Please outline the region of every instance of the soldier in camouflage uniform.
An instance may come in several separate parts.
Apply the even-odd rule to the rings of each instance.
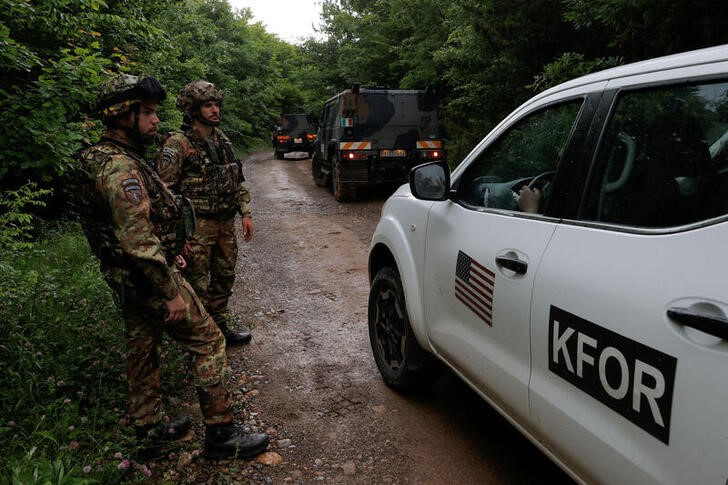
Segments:
[[[208,456],[253,456],[267,449],[268,437],[263,434],[249,434],[233,427],[233,399],[222,381],[226,362],[224,338],[199,299],[178,270],[187,264],[181,255],[186,235],[183,229],[181,198],[173,196],[142,157],[143,150],[154,138],[159,120],[156,113],[157,104],[167,96],[156,79],[122,74],[111,79],[100,87],[97,109],[107,128],[100,142],[80,152],[75,183],[76,205],[81,216],[83,228],[92,250],[99,259],[103,276],[114,292],[126,324],[129,413],[145,451],[157,450],[164,441],[183,436],[190,427],[190,419],[184,416],[167,424],[163,424],[159,372],[159,352],[163,332],[169,334],[181,347],[192,355],[192,370],[206,429],[205,451]]]
[[[185,114],[185,124],[181,130],[172,132],[168,135],[157,155],[156,166],[158,173],[172,192],[182,194],[193,202],[197,216],[197,229],[194,238],[190,242],[191,249],[185,274],[224,335],[228,345],[246,344],[252,339],[249,330],[235,331],[230,329],[230,315],[228,304],[235,278],[235,268],[238,252],[234,226],[236,214],[241,214],[243,240],[248,243],[253,235],[253,224],[249,208],[250,196],[244,184],[241,162],[234,156],[231,142],[218,127],[221,117],[222,93],[210,82],[199,80],[189,84],[181,90],[177,99],[177,106]]]

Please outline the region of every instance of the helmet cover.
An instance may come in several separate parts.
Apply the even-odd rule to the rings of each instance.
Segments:
[[[96,107],[98,113],[104,121],[122,114],[132,109],[135,104],[149,99],[158,103],[166,99],[166,92],[157,79],[145,75],[138,76],[127,74],[120,74],[104,82],[99,88]]]
[[[181,89],[177,98],[176,105],[183,113],[190,115],[201,105],[206,102],[212,100],[222,103],[223,99],[222,93],[213,83],[203,80],[199,80],[190,83]]]

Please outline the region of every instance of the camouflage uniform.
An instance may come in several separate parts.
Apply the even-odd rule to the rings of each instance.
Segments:
[[[169,133],[157,155],[156,166],[158,173],[172,192],[181,194],[191,200],[195,207],[197,218],[197,225],[194,238],[190,241],[191,251],[188,258],[188,266],[185,273],[194,289],[224,333],[229,334],[228,326],[230,319],[228,303],[233,288],[238,250],[234,226],[236,214],[249,215],[250,194],[243,183],[244,179],[240,162],[234,156],[231,142],[220,129],[213,127],[211,139],[206,140],[201,138],[193,128],[182,127],[186,129]],[[219,92],[211,83],[199,81],[186,86],[189,99],[221,99]],[[190,105],[181,105],[178,99],[178,106],[185,111],[189,111]],[[188,92],[199,87],[200,92]]]
[[[76,204],[82,219],[82,225],[93,252],[100,260],[101,271],[121,307],[126,326],[129,411],[133,424],[139,428],[159,423],[162,419],[159,371],[159,355],[162,332],[167,332],[181,347],[192,355],[192,370],[205,422],[208,426],[232,423],[233,400],[222,380],[226,362],[224,338],[191,287],[174,267],[174,258],[179,252],[180,210],[179,199],[174,197],[140,155],[144,147],[108,131],[99,143],[80,152],[76,184]],[[166,301],[174,299],[179,292],[187,305],[187,318],[182,322],[165,324]],[[113,110],[102,115],[114,115]]]

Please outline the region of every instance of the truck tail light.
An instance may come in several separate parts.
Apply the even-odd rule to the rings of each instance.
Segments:
[[[288,135],[277,135],[276,138],[277,142],[283,143],[286,142],[290,141],[291,137]]]
[[[422,152],[422,156],[424,159],[431,160],[437,160],[441,159],[443,155],[442,151],[438,150],[427,150]]]
[[[367,155],[365,152],[355,151],[346,151],[342,153],[342,158],[345,160],[362,160],[366,159]]]
[[[315,134],[307,134],[306,136],[309,141],[315,141],[317,137],[317,135]]]

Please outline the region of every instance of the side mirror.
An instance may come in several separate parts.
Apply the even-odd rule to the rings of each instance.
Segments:
[[[410,172],[410,188],[413,195],[418,199],[424,200],[441,201],[449,199],[450,189],[450,169],[446,162],[442,161],[438,161],[415,166]]]

